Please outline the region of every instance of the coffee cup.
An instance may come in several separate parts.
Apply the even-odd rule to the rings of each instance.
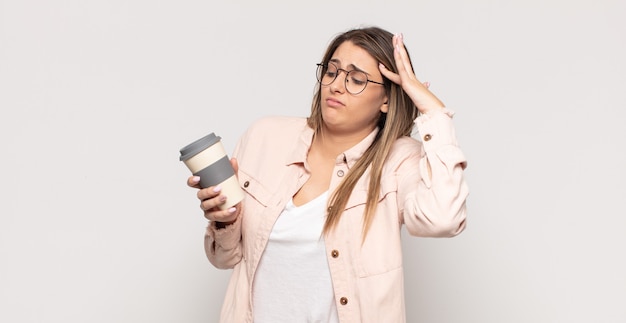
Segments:
[[[221,141],[221,137],[215,135],[213,132],[199,139],[180,149],[180,159],[194,175],[200,177],[200,187],[205,188],[218,185],[221,187],[221,193],[228,198],[225,203],[218,206],[222,210],[229,209],[241,201],[244,197],[244,192],[239,184],[238,180]]]

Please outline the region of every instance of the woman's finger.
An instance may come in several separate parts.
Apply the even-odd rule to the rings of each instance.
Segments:
[[[189,187],[196,188],[200,188],[199,184],[200,182],[200,177],[198,176],[190,176],[187,180],[187,184]]]
[[[394,57],[396,61],[398,68],[398,73],[403,79],[410,80],[418,80],[414,73],[403,41],[403,34],[399,34],[395,36],[395,44]]]
[[[221,222],[230,222],[236,219],[238,215],[239,205],[235,206],[228,209],[223,210],[216,208],[205,212],[204,216],[207,220]]]
[[[394,45],[394,59],[398,70],[397,74],[401,77],[399,78],[402,79],[406,73],[406,72],[400,51],[400,46],[399,37],[398,35],[394,35],[393,41]]]
[[[200,207],[203,211],[207,211],[218,207],[226,202],[227,198],[225,195],[217,195],[217,196],[210,198],[205,199],[201,199],[200,206]]]
[[[399,84],[400,80],[400,76],[393,72],[389,70],[381,63],[379,63],[379,70],[384,77],[390,80],[394,83]]]
[[[217,185],[219,186],[215,186],[203,189],[198,190],[197,194],[197,198],[201,201],[202,201],[214,198],[218,196],[221,192],[221,186]]]
[[[430,83],[426,82],[422,83],[415,74],[405,46],[402,34],[397,34],[393,36],[392,41],[394,48],[394,59],[398,70],[397,75],[398,75],[397,79],[390,79],[400,86],[411,99],[420,112],[425,113],[435,108],[439,108],[443,107],[443,103],[429,90]]]

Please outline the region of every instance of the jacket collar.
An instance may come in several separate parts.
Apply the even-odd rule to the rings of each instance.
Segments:
[[[373,131],[357,144],[337,156],[335,161],[337,165],[345,163],[349,169],[352,167],[365,152],[373,142],[380,128],[376,127]],[[313,129],[306,125],[300,134],[294,150],[287,160],[287,165],[298,163],[306,165],[307,154],[311,145],[314,133]]]

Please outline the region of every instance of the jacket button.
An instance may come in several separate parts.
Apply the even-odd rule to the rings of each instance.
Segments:
[[[429,141],[432,137],[432,135],[428,134],[426,134],[423,139],[425,140],[423,141]]]
[[[340,304],[343,305],[347,305],[348,301],[349,300],[345,297],[341,297],[340,300]]]
[[[333,258],[337,258],[339,256],[339,252],[336,250],[332,250],[331,255]]]
[[[344,175],[344,171],[342,170],[338,170],[337,172],[337,176],[339,177],[343,177]]]
[[[246,188],[249,186],[249,181],[245,181],[243,185],[245,189]]]

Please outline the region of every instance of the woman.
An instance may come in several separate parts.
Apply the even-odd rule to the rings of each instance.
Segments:
[[[217,207],[229,197],[220,194],[220,187],[201,188],[197,194],[206,218],[210,221],[205,237],[205,248],[209,260],[216,268],[233,268],[221,314],[221,322],[405,322],[401,238],[401,225],[412,235],[424,237],[450,237],[458,234],[465,228],[467,187],[463,175],[466,161],[457,143],[451,118],[452,114],[428,88],[416,78],[401,35],[395,35],[376,27],[352,29],[337,36],[331,43],[318,67],[318,81],[309,118],[281,117],[263,118],[252,125],[236,145],[232,162],[247,196],[239,205],[221,212]],[[199,177],[190,177],[187,185],[198,188]],[[409,137],[416,124],[421,141]]]

